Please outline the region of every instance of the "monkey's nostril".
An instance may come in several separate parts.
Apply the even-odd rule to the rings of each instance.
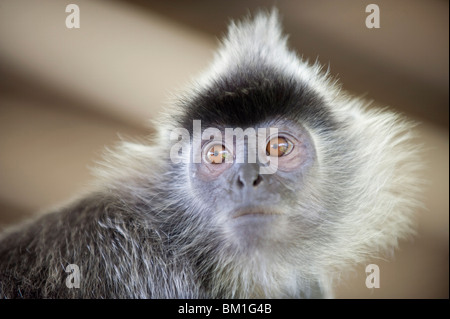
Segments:
[[[253,186],[255,187],[259,185],[262,181],[262,179],[261,175],[258,175],[257,179],[253,182]]]
[[[242,181],[240,177],[238,177],[237,182],[239,188],[243,188],[245,185]]]

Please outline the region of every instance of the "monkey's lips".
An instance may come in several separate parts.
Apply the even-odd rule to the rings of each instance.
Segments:
[[[234,219],[251,218],[262,218],[280,216],[281,212],[274,209],[266,208],[268,207],[264,207],[250,206],[252,207],[247,207],[236,209],[232,215],[233,220]]]

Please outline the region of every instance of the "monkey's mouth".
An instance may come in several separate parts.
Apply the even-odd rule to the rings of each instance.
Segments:
[[[255,218],[262,217],[270,217],[277,216],[281,215],[281,212],[274,209],[271,209],[263,207],[246,207],[244,208],[236,209],[232,215],[232,219],[236,219],[244,217],[248,218],[255,217]]]

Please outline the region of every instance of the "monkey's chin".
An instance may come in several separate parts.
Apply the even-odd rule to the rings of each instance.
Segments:
[[[236,243],[239,247],[248,249],[265,248],[273,246],[277,243],[284,232],[283,230],[286,226],[286,220],[284,215],[279,211],[262,207],[249,207],[247,208],[235,210],[231,215],[229,222],[229,226],[234,239]]]

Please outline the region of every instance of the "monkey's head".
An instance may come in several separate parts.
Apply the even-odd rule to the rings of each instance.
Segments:
[[[396,243],[397,236],[409,231],[411,224],[409,216],[415,203],[415,151],[407,145],[409,126],[392,113],[366,110],[363,101],[346,96],[317,64],[309,65],[287,49],[286,39],[281,33],[276,12],[269,14],[259,14],[253,20],[231,25],[212,66],[178,102],[180,112],[175,115],[174,126],[186,129],[182,163],[174,164],[175,169],[180,173],[184,191],[179,196],[193,204],[193,212],[210,223],[224,246],[244,254],[296,256],[296,263],[313,259],[323,263],[336,263],[349,257],[355,260],[375,249]]]
[[[271,263],[288,274],[292,267],[317,277],[332,268],[362,261],[373,252],[396,246],[398,239],[411,231],[411,213],[417,204],[417,150],[411,143],[410,124],[391,112],[368,109],[365,101],[347,95],[318,64],[310,65],[288,50],[285,37],[281,34],[277,13],[273,12],[236,24],[232,23],[211,67],[180,97],[164,131],[171,134],[172,143],[162,138],[170,163],[168,177],[168,205],[176,206],[183,214],[175,216],[180,223],[178,238],[187,238],[207,252],[211,247],[222,252],[216,254],[218,263],[253,261],[252,266],[269,268]]]
[[[189,132],[186,163],[184,172],[198,213],[211,222],[223,244],[240,253],[251,254],[256,252],[272,254],[288,247],[303,246],[321,224],[326,208],[317,206],[313,199],[322,196],[314,177],[318,163],[315,143],[308,127],[316,127],[319,121],[324,129],[330,129],[333,121],[324,109],[324,102],[295,72],[296,67],[287,73],[279,63],[279,59],[285,59],[291,54],[279,49],[284,41],[277,32],[275,14],[268,21],[261,15],[253,24],[231,27],[231,32],[217,58],[214,70],[209,79],[203,79],[204,83],[198,85],[195,93],[182,100],[180,107],[183,111],[176,122]],[[300,239],[294,243],[291,238]],[[273,34],[264,34],[266,30]]]

